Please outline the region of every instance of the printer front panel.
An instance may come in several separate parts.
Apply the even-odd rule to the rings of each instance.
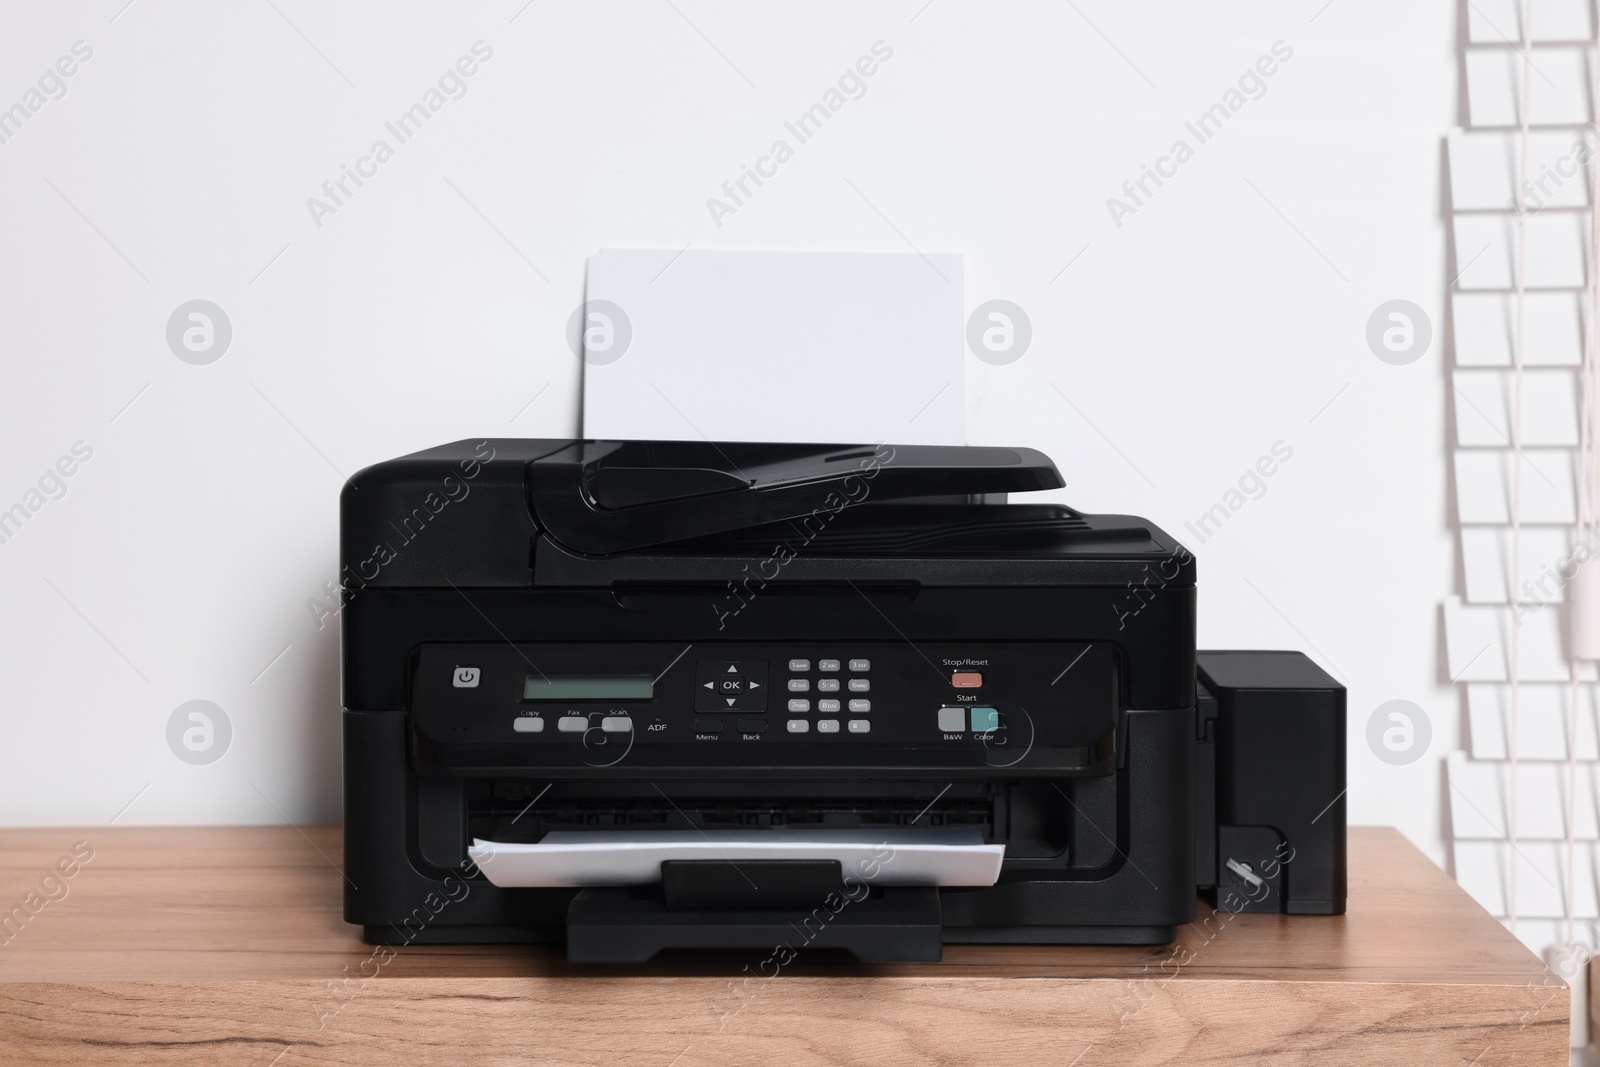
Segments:
[[[1141,519],[1058,515],[1045,528],[1007,507],[965,513],[885,549],[918,514],[884,503],[882,531],[838,523],[825,538],[810,535],[832,512],[807,513],[777,554],[766,543],[616,552],[577,545],[551,549],[551,524],[532,505],[524,469],[558,442],[470,442],[364,472],[347,488],[343,504],[342,687],[345,725],[346,915],[372,941],[563,941],[576,889],[493,886],[467,859],[472,839],[532,842],[553,831],[975,828],[1007,852],[995,886],[940,890],[945,941],[1163,942],[1194,915],[1191,774],[1194,739],[1194,566],[1184,550]],[[432,518],[416,510],[446,475],[466,480],[471,503],[454,502]],[[989,530],[980,549],[954,535],[980,520]]]
[[[909,643],[850,640],[782,642],[643,642],[427,643],[412,659],[411,720],[414,760],[422,773],[447,776],[532,775],[566,778],[686,777],[741,773],[815,776],[841,772],[906,777],[940,774],[971,777],[1104,775],[1111,770],[1121,712],[1118,651],[1108,643],[1022,642]]]

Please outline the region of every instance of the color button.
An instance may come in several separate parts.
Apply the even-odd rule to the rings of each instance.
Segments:
[[[989,707],[970,707],[971,717],[971,727],[974,732],[992,732],[998,729],[1000,724],[999,713],[997,709]]]
[[[810,724],[809,720],[801,719],[790,719],[787,723],[787,731],[790,733],[804,733],[808,732],[810,728]]]
[[[513,728],[516,733],[541,733],[544,728],[544,719],[537,717],[519,717],[513,720]]]
[[[937,716],[938,730],[945,732],[965,732],[967,708],[948,706],[939,708]]]
[[[951,683],[954,688],[962,689],[982,687],[983,681],[982,672],[968,671],[966,672],[954,672],[951,677]]]

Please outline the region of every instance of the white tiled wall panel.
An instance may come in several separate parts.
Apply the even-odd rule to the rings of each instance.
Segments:
[[[1447,656],[1451,680],[1460,682],[1507,681],[1513,621],[1510,609],[1502,606],[1466,605],[1458,598],[1448,598],[1443,608]],[[1558,606],[1524,610],[1520,627],[1516,627],[1519,646],[1520,681],[1526,682],[1560,682],[1569,680],[1570,670],[1565,652],[1564,620]],[[1594,678],[1593,665],[1584,665],[1579,678]]]
[[[1520,564],[1518,578],[1523,587],[1519,599],[1526,606],[1560,605],[1566,601],[1566,584],[1560,576],[1564,569],[1570,575],[1571,529],[1559,526],[1529,526],[1522,529],[1519,548]],[[1509,586],[1511,579],[1511,531],[1506,525],[1462,526],[1460,533],[1463,574],[1466,586],[1465,602],[1473,604],[1504,604],[1509,602]]]
[[[1577,751],[1579,760],[1593,761],[1600,757],[1596,727],[1597,713],[1600,709],[1600,688],[1593,683],[1534,683],[1519,686],[1517,717],[1520,761],[1566,760],[1574,699],[1577,707]],[[1472,760],[1503,760],[1508,757],[1511,713],[1509,687],[1498,683],[1474,682],[1466,685],[1470,754]]]
[[[1568,660],[1569,590],[1561,575],[1578,539],[1576,487],[1582,359],[1586,340],[1594,170],[1589,123],[1594,89],[1589,0],[1474,0],[1462,6],[1468,43],[1461,53],[1468,126],[1447,135],[1447,189],[1451,218],[1451,437],[1461,590],[1442,605],[1447,670],[1462,692],[1467,747],[1445,761],[1454,876],[1470,894],[1536,952],[1570,936],[1593,945],[1600,934],[1597,859],[1600,843],[1600,687],[1595,664]],[[1512,446],[1516,384],[1510,371],[1519,337],[1515,286],[1525,285],[1521,306],[1520,452]],[[1521,45],[1524,12],[1534,41],[1527,67]],[[1513,581],[1512,515],[1522,522]],[[1525,110],[1533,128],[1525,153],[1518,129]],[[1513,645],[1517,645],[1515,713],[1509,679]],[[1509,755],[1518,753],[1514,801]],[[1570,829],[1576,843],[1569,858],[1565,838]]]
[[[1527,170],[1530,189],[1518,192],[1522,163],[1519,133],[1507,130],[1473,130],[1458,128],[1448,134],[1451,205],[1455,211],[1488,210],[1517,210],[1520,204],[1533,213],[1544,209],[1581,208],[1588,203],[1592,179],[1587,162],[1591,138],[1587,131],[1561,128],[1540,130],[1530,137]]]
[[[1550,41],[1587,41],[1591,35],[1589,6],[1586,0],[1474,0],[1464,6],[1469,41],[1475,44],[1502,44],[1521,41],[1523,37],[1522,12],[1525,1],[1528,13],[1528,27],[1535,42]]]
[[[1524,448],[1519,455],[1508,448],[1492,449],[1459,449],[1454,456],[1458,518],[1462,524],[1509,523],[1517,490],[1513,473],[1513,460],[1521,465],[1520,505],[1518,512],[1523,523],[1557,523],[1570,525],[1575,519],[1575,493],[1572,475],[1572,453],[1567,450]]]
[[[1529,215],[1519,223],[1526,234],[1524,282],[1528,288],[1580,288],[1586,284],[1585,249],[1589,238],[1586,214],[1571,212],[1548,211]],[[1465,290],[1510,289],[1516,285],[1518,254],[1517,247],[1519,220],[1509,213],[1456,214],[1453,219],[1453,234],[1459,263],[1457,285]]]
[[[1457,367],[1512,367],[1515,330],[1514,298],[1511,293],[1486,291],[1452,293],[1453,339]],[[1524,367],[1578,366],[1582,359],[1583,313],[1580,291],[1537,291],[1525,293],[1523,315]],[[1458,270],[1467,263],[1465,256],[1457,248]]]
[[[1511,370],[1477,369],[1456,371],[1453,376],[1457,444],[1470,447],[1510,445],[1514,438],[1515,376]],[[1524,448],[1543,446],[1576,446],[1578,439],[1577,377],[1573,371],[1558,369],[1531,370],[1524,368],[1521,401],[1521,443]]]
[[[1580,45],[1536,45],[1532,50],[1535,71],[1530,78],[1531,122],[1537,125],[1567,124],[1580,125],[1588,123],[1591,110],[1587,75],[1590,65],[1590,50]],[[1520,99],[1523,76],[1522,58],[1512,47],[1468,48],[1463,56],[1471,126],[1518,126],[1521,121]]]

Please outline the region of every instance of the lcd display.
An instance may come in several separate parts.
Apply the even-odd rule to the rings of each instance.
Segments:
[[[650,700],[653,696],[653,679],[648,675],[600,676],[554,676],[528,675],[525,680],[523,699],[533,701],[561,701],[606,700],[623,701]]]

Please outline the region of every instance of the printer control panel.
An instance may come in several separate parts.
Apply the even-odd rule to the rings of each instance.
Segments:
[[[1109,769],[1122,704],[1117,650],[1105,643],[1035,642],[908,643],[840,640],[823,642],[438,644],[422,645],[414,658],[411,698],[412,750],[421,770],[452,775],[605,770],[611,773],[781,769],[823,771],[857,769],[990,773],[1009,767],[1020,773],[1102,773]]]

